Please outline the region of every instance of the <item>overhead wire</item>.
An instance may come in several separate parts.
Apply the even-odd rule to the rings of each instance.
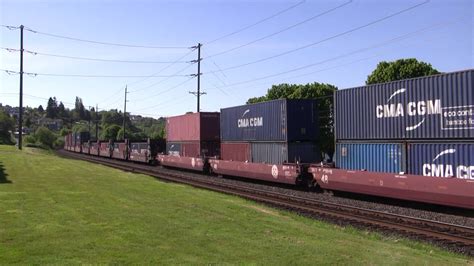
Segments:
[[[322,64],[342,58],[346,57],[380,47],[408,38],[413,35],[416,35],[420,33],[437,27],[455,23],[456,22],[445,23],[441,23],[426,27],[406,34],[401,35],[379,43],[374,45],[359,49],[340,55],[333,57],[317,62],[309,64],[299,67],[277,73],[256,78],[244,81],[226,85],[227,86],[221,86],[221,88],[227,87],[231,87],[243,84],[251,83],[252,82],[286,74],[294,72],[311,67]]]
[[[22,72],[27,75],[42,76],[64,77],[68,77],[89,78],[138,78],[147,77],[149,76],[139,75],[134,76],[130,75],[99,75],[77,74],[68,74],[46,73],[40,73],[26,72]],[[189,75],[156,75],[152,77],[168,77],[166,78],[175,77],[182,77],[191,76]],[[4,71],[8,73],[11,73],[18,74],[21,72],[5,69],[0,69],[0,71]]]
[[[178,87],[183,85],[191,80],[195,78],[196,77],[192,77],[188,79],[170,88],[155,95],[153,97],[164,93],[168,91],[170,91]],[[136,111],[144,110],[156,107],[161,105],[162,103],[158,104],[156,104],[151,106],[138,109]]]
[[[291,6],[279,11],[276,13],[262,19],[252,24],[248,25],[229,33],[222,36],[214,39],[203,44],[209,45],[210,44],[218,41],[236,34],[246,30],[260,24],[273,18],[289,11],[305,3],[305,0],[303,0]]]
[[[381,22],[404,13],[419,7],[428,3],[431,0],[427,0],[423,2],[415,5],[414,5],[391,14],[375,20],[360,26],[351,29],[312,43],[302,46],[271,56],[263,58],[253,61],[242,64],[232,66],[221,69],[223,71],[231,70],[258,63],[266,61],[289,54],[293,53],[297,51],[305,49],[316,45],[348,34],[356,31],[370,26]],[[210,72],[219,72],[217,71],[209,71],[202,74],[210,74]]]
[[[196,77],[192,76],[191,77],[187,79],[182,82],[178,83],[178,84],[167,89],[163,91],[161,91],[155,94],[149,95],[149,96],[137,99],[132,99],[132,101],[140,101],[150,99],[163,94],[172,90],[186,83],[195,78]]]
[[[194,51],[195,51],[195,48],[190,48],[190,51],[177,59],[177,60],[162,68],[156,72],[144,78],[127,84],[130,85],[136,84],[144,81],[150,78],[152,78],[161,73],[165,70],[176,64],[178,62],[182,60]],[[141,88],[143,89],[139,89],[132,91],[134,92],[139,91],[144,89],[146,88]],[[190,62],[192,66],[192,64],[194,63]],[[181,73],[180,71],[178,74]]]
[[[349,0],[349,1],[343,3],[337,6],[315,15],[297,23],[293,24],[289,26],[272,33],[256,39],[241,45],[213,54],[203,58],[203,60],[206,59],[211,58],[225,54],[239,49],[245,47],[263,40],[274,36],[304,24],[337,10],[353,2],[353,0]]]
[[[360,62],[372,59],[379,57],[383,55],[383,53],[378,53],[370,56],[361,58],[342,64],[321,69],[314,71],[304,73],[287,77],[284,77],[285,81],[291,79],[299,78],[300,77],[307,76],[326,71],[343,67],[354,64]],[[413,32],[413,35],[420,36],[419,33],[426,32],[427,30],[425,31],[421,31]],[[455,24],[453,23],[449,23],[442,26],[445,26],[451,24]],[[408,38],[409,37],[401,39],[399,40],[404,40]],[[266,85],[266,83],[262,83],[261,85]],[[329,96],[325,96],[323,97],[327,97]]]
[[[27,27],[25,27],[25,30],[33,33],[47,36],[57,38],[65,39],[74,41],[90,43],[104,45],[113,46],[124,47],[137,48],[158,49],[187,49],[190,47],[188,46],[161,46],[141,45],[127,44],[108,42],[99,41],[83,39],[79,38],[61,35],[38,31]]]
[[[15,26],[7,25],[1,24],[3,25],[0,25],[2,27],[4,27],[10,30],[15,30],[21,28],[19,26]]]
[[[187,61],[154,61],[132,60],[124,60],[106,59],[102,58],[82,57],[74,56],[62,55],[45,53],[34,51],[24,49],[24,52],[34,55],[63,58],[79,60],[94,61],[105,62],[126,63],[149,64],[166,64],[175,63],[173,64],[180,63],[190,63]],[[20,49],[8,48],[4,47],[0,47],[0,48],[9,52],[20,52]]]

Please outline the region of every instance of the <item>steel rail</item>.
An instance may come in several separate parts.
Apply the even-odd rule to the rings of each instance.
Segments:
[[[173,173],[161,170],[156,167],[152,168],[147,165],[143,165],[99,157],[94,157],[86,155],[63,151],[59,154],[69,157],[76,158],[131,172],[139,173],[152,176],[162,180],[190,185],[196,187],[233,195],[283,208],[297,211],[302,213],[363,226],[373,227],[383,230],[435,241],[463,248],[470,255],[474,255],[474,228],[413,217],[373,210],[352,206],[318,200],[299,197],[271,191],[232,184],[217,182],[207,179],[201,179],[191,176],[185,172]]]

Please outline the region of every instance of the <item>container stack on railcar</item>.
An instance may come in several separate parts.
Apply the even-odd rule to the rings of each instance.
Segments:
[[[109,159],[112,155],[112,140],[100,140],[99,142],[98,140],[99,156],[104,157],[108,157]]]
[[[221,153],[220,160],[210,165],[216,173],[235,175],[286,183],[296,183],[297,179],[302,177],[297,173],[301,170],[300,166],[306,163],[319,162],[321,155],[317,141],[319,129],[317,104],[316,100],[293,100],[281,99],[272,101],[221,109]]]
[[[166,154],[157,156],[160,163],[166,166],[179,167],[196,170],[203,170],[206,163],[206,158],[219,156],[220,146],[220,130],[219,126],[220,116],[219,112],[200,112],[198,113],[190,113],[183,115],[171,117],[167,118],[166,125]]]
[[[111,157],[117,159],[124,160],[128,160],[129,148],[129,143],[128,139],[124,139],[126,140],[116,140],[111,143]]]
[[[447,194],[458,194],[461,198],[464,192],[472,195],[474,175],[474,70],[462,71],[340,90],[335,93],[335,125],[336,145],[335,164],[337,168],[350,171],[317,175],[318,182],[324,187],[332,187],[337,189],[339,185],[356,192],[371,193],[376,192],[383,196],[401,197],[402,194],[412,194],[412,197],[424,197],[436,202]],[[350,175],[357,178],[349,179]],[[347,183],[342,184],[343,178]]]
[[[166,148],[166,142],[162,139],[153,140],[148,138],[147,140],[137,141],[129,141],[129,152],[128,159],[132,161],[147,163],[154,163],[157,155],[159,153],[165,152]]]
[[[168,155],[182,156],[187,157],[211,157],[219,155],[220,134],[219,123],[219,112],[200,112],[198,113],[191,113],[167,118],[166,125],[167,146],[166,149]]]
[[[80,153],[82,152],[82,147],[83,143],[88,142],[90,138],[90,136],[89,132],[79,132],[77,133],[71,133],[72,149],[70,150]]]

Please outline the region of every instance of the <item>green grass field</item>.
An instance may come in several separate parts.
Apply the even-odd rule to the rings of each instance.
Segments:
[[[160,182],[151,177],[124,172],[85,162],[59,158],[44,151],[28,149],[21,152],[7,146],[0,146],[0,263],[74,264],[78,263],[201,264],[220,263],[243,264],[391,264],[455,265],[474,263],[466,258],[423,244],[391,238],[347,228],[342,228],[264,206],[239,198],[180,185]]]

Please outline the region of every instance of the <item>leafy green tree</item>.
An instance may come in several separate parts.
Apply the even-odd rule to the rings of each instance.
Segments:
[[[262,96],[260,97],[255,97],[248,99],[247,104],[251,104],[256,103],[267,101],[267,100],[266,96]]]
[[[75,118],[77,120],[84,120],[86,119],[86,115],[85,108],[84,106],[81,98],[76,96],[75,103],[75,107],[73,111],[73,118]]]
[[[52,131],[45,127],[39,127],[36,131],[34,135],[37,142],[39,144],[45,147],[49,148],[53,148],[53,145],[57,138],[57,137]]]
[[[89,130],[89,129],[88,125],[86,121],[79,121],[74,124],[72,128],[72,132],[77,133],[84,132],[88,132]]]
[[[32,124],[30,116],[28,116],[25,120],[25,126],[29,128],[29,126],[30,128]]]
[[[59,135],[61,136],[65,136],[72,132],[71,130],[65,127],[64,127],[60,130]]]
[[[41,104],[40,106],[39,104],[38,111],[41,115],[42,114],[44,113],[44,110]]]
[[[395,61],[389,62],[383,61],[378,64],[376,68],[368,77],[365,84],[374,84],[406,79],[438,74],[441,72],[433,68],[431,64],[420,61],[414,58],[409,58],[407,59],[400,59]]]
[[[101,139],[108,140],[113,139],[111,140],[115,140],[121,127],[117,125],[110,125],[104,129],[101,133]]]
[[[61,101],[58,106],[58,117],[64,119],[68,118],[69,115],[68,112],[65,107],[63,103]]]
[[[260,102],[284,98],[289,99],[317,99],[318,101],[319,120],[320,128],[320,141],[321,151],[327,154],[332,158],[334,151],[333,112],[333,93],[337,90],[336,86],[328,84],[314,82],[303,85],[293,84],[284,84],[274,85],[268,90],[266,95],[260,97],[252,98],[247,101],[247,104]]]
[[[6,144],[10,145],[14,144],[10,131],[13,131],[15,128],[15,120],[9,116],[9,114],[2,110],[0,110],[0,144]]]
[[[52,98],[50,97],[47,104],[46,113],[46,117],[51,118],[56,118],[58,114],[57,106],[57,102],[55,97]]]

